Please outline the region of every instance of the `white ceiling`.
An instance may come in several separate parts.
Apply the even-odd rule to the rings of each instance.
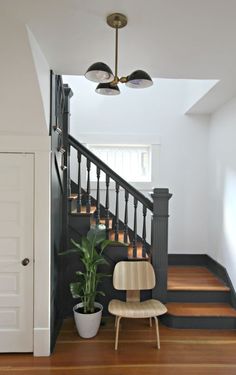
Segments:
[[[235,20],[236,10],[236,0],[118,0],[1,0],[0,7],[12,16],[16,17],[29,26],[36,38],[51,68],[58,73],[78,75],[83,74],[91,63],[98,61],[103,61],[107,63],[113,68],[114,53],[114,31],[107,26],[105,20],[107,15],[116,11],[126,14],[128,18],[128,26],[120,31],[120,45],[119,68],[120,75],[126,75],[138,68],[143,69],[150,73],[152,77],[169,78],[212,79],[229,80],[231,75],[236,76],[236,24]]]

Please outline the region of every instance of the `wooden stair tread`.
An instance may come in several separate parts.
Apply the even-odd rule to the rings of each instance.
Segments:
[[[201,266],[168,266],[168,290],[171,291],[223,291],[227,292],[231,289],[223,283],[225,282],[222,281],[205,267]]]
[[[68,200],[76,200],[78,196],[78,194],[72,193],[69,197],[68,195]]]
[[[118,236],[118,240],[119,242],[123,242],[124,243],[124,232],[121,230],[119,230]],[[109,235],[109,239],[115,241],[115,232],[114,230],[110,230]],[[128,244],[129,242],[129,237],[128,235],[127,242],[125,244]]]
[[[109,219],[109,224],[108,228],[111,229],[112,229],[113,221],[112,219]],[[100,224],[106,225],[106,219],[100,219]]]
[[[197,303],[171,302],[166,304],[167,309],[169,314],[177,316],[181,316],[185,317],[189,316],[194,317],[236,317],[236,310],[230,305],[226,303]]]
[[[96,206],[91,206],[90,208],[90,212],[87,212],[87,207],[85,206],[81,206],[81,211],[79,212],[76,210],[72,210],[71,214],[74,215],[89,215],[94,214],[96,210]]]
[[[148,257],[147,253],[145,257],[144,258],[142,253],[143,251],[143,244],[140,242],[137,243],[137,247],[136,254],[137,254],[135,258],[133,256],[133,247],[131,243],[128,247],[128,259],[142,259],[146,260],[150,258]]]
[[[106,219],[100,219],[99,222],[99,224],[106,225]],[[112,229],[113,220],[111,219],[109,219],[109,224],[108,228],[111,229]],[[91,225],[97,224],[96,223],[96,219],[92,219],[91,221]]]

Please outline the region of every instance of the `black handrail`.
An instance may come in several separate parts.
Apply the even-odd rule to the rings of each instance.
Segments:
[[[68,137],[68,141],[71,146],[72,146],[94,164],[99,168],[113,180],[117,183],[123,188],[127,191],[140,202],[144,205],[151,211],[153,211],[153,203],[146,197],[115,172],[100,159],[95,155],[87,148],[70,135]]]

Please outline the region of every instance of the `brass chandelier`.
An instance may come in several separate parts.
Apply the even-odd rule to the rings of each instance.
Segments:
[[[105,95],[117,95],[121,93],[118,86],[119,83],[125,83],[127,87],[134,88],[143,88],[150,87],[153,83],[151,78],[145,71],[141,70],[137,70],[127,76],[119,78],[118,73],[118,30],[126,26],[127,24],[127,18],[125,15],[118,13],[113,13],[107,17],[107,24],[111,27],[115,29],[115,75],[112,71],[108,65],[102,62],[96,62],[90,66],[84,76],[89,80],[99,83],[95,90],[98,94]]]

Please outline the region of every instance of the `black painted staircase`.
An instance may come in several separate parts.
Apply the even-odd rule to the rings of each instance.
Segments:
[[[222,278],[213,272],[209,268],[209,257],[204,255],[200,265],[195,263],[188,265],[181,265],[181,255],[176,265],[171,261],[168,267],[167,303],[168,313],[160,319],[166,325],[174,328],[221,329],[236,329],[236,311],[232,305],[233,293],[225,277]],[[71,236],[77,232],[77,240],[82,234],[86,234],[91,225],[97,224],[96,215],[96,201],[92,196],[91,203],[90,212],[87,212],[86,205],[80,207],[80,212],[77,211],[77,194],[73,193],[69,198],[70,204],[70,222]],[[151,255],[150,253],[143,256],[142,243],[137,243],[136,257],[134,257],[132,244],[129,237],[133,236],[132,230],[129,227],[129,233],[125,239],[123,228],[118,232],[118,241],[124,242],[124,246],[115,245],[109,248],[105,254],[111,266],[110,269],[112,273],[115,263],[121,260],[140,260],[151,261]],[[108,285],[102,285],[108,295],[106,299],[101,301],[105,306],[109,301],[117,292],[112,287],[111,283]],[[115,239],[114,222],[115,218],[110,211],[109,215],[108,238]],[[107,225],[107,219],[101,214],[105,214],[105,210],[102,205],[99,223]],[[117,298],[125,298],[124,294],[118,294]],[[76,191],[76,183],[72,183],[73,190]],[[85,199],[81,199],[85,203],[86,197],[86,192],[83,192]],[[146,293],[145,297],[150,298],[151,294]],[[122,222],[119,227],[122,228]],[[216,271],[217,267],[213,269]]]
[[[54,87],[55,95],[51,102],[52,124],[52,143],[54,152],[55,172],[58,178],[58,196],[62,198],[62,216],[58,221],[56,230],[62,228],[60,250],[68,249],[70,237],[77,241],[86,234],[92,225],[101,223],[106,225],[107,237],[124,243],[106,248],[105,255],[108,261],[107,273],[112,274],[115,264],[121,260],[130,260],[151,261],[156,274],[157,283],[155,288],[142,294],[143,299],[152,297],[158,299],[167,304],[168,312],[162,319],[163,323],[175,328],[236,328],[235,294],[229,280],[225,275],[223,271],[205,256],[196,256],[197,261],[189,264],[186,260],[186,255],[178,257],[176,262],[169,256],[169,271],[168,268],[168,203],[171,196],[168,189],[154,189],[150,199],[145,196],[117,174],[82,144],[69,135],[70,131],[70,99],[73,94],[68,86],[63,84],[60,76],[54,76],[52,83],[52,93]],[[82,267],[77,257],[71,254],[71,256],[53,260],[55,269],[60,274],[60,306],[62,316],[71,315],[73,303],[68,286],[73,279],[75,272]],[[107,313],[107,306],[110,299],[117,298],[125,299],[125,293],[113,289],[112,278],[107,278],[101,287],[106,292],[106,297],[100,301],[104,306],[104,312]],[[71,159],[72,149],[77,156],[77,165],[78,177],[74,184],[71,180],[70,170],[71,162],[76,163]],[[90,177],[92,164],[96,169],[96,196],[91,196],[91,184]],[[115,187],[115,210],[111,213],[110,204],[110,184],[112,180]],[[101,194],[100,190],[101,173],[105,173],[105,201],[101,203]],[[151,214],[152,220],[150,237],[151,243],[147,241],[147,213]],[[138,213],[140,207],[142,212],[141,221],[142,231],[138,234]],[[133,225],[129,227],[129,201],[133,206],[132,221]],[[124,217],[120,215],[120,201],[124,202]],[[52,236],[54,243],[55,253],[58,252],[57,238]],[[86,186],[82,186],[82,175],[86,176]],[[52,276],[56,278],[56,271]],[[203,283],[207,280],[208,285]],[[56,262],[60,263],[58,268]]]

